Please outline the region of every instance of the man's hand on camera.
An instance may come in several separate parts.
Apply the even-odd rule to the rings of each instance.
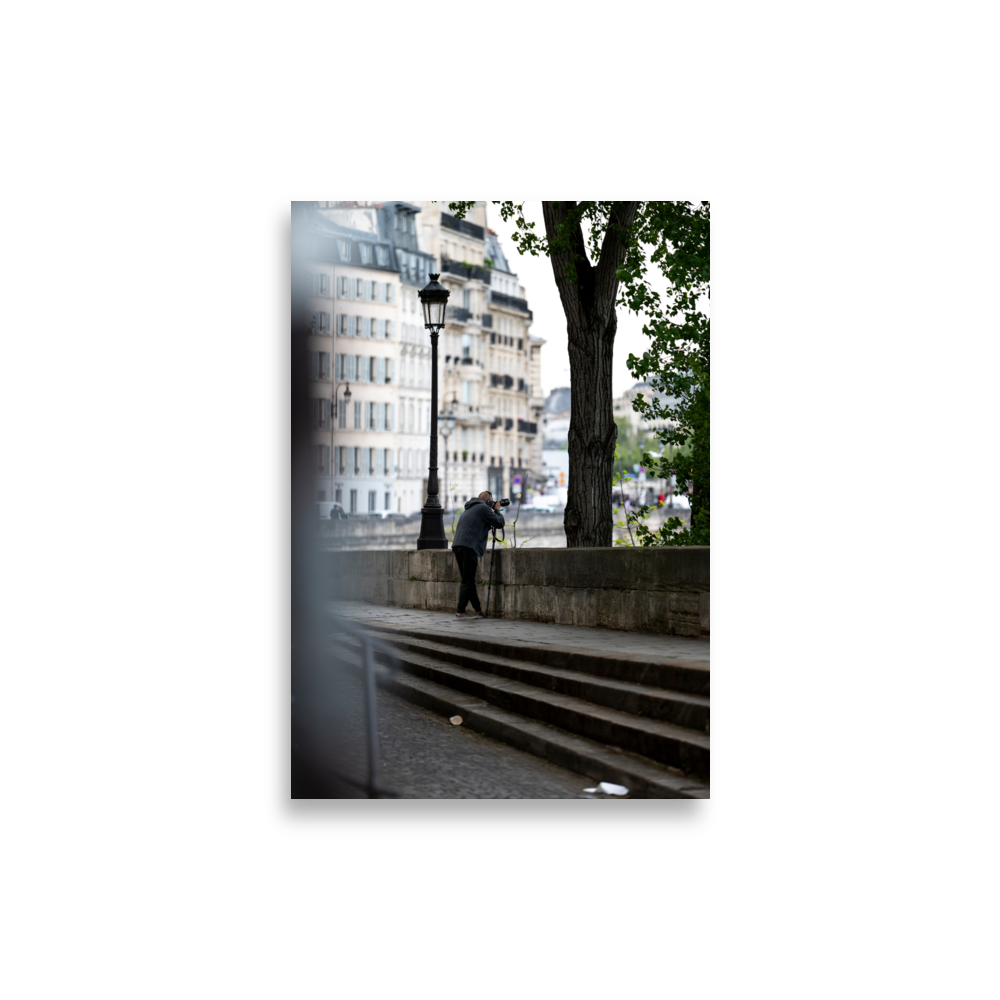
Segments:
[[[493,505],[493,509],[496,511],[500,509],[500,502],[498,499]]]

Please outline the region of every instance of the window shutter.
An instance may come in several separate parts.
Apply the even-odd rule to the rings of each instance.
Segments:
[[[334,353],[334,376],[336,381],[342,381],[342,354],[338,353]]]
[[[376,382],[379,384],[385,384],[386,366],[385,359],[381,357],[377,359],[376,376]]]
[[[323,314],[325,324],[324,329],[328,331],[332,331],[332,320],[331,313],[327,312]]]
[[[391,403],[386,403],[386,430],[393,431],[393,407]]]

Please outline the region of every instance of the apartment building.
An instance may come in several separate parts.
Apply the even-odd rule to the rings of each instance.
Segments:
[[[353,512],[384,511],[411,513],[419,510],[426,498],[429,452],[431,367],[429,338],[424,328],[417,293],[428,281],[435,260],[419,246],[418,206],[401,201],[373,202],[328,201],[315,203],[316,225],[334,241],[333,301],[333,379],[341,399],[348,384],[353,395],[348,409],[336,405],[331,427],[333,472],[329,477],[333,496]],[[325,490],[318,477],[317,496]]]
[[[316,499],[335,499],[355,514],[398,509],[396,480],[398,405],[396,392],[400,281],[391,244],[374,233],[355,229],[335,223],[318,211],[310,215],[313,326],[309,356],[315,442],[317,450]],[[345,401],[347,386],[351,393],[349,402]]]
[[[543,404],[540,386],[540,349],[545,340],[530,337],[531,313],[516,275],[510,269],[496,234],[486,227],[486,202],[477,202],[464,220],[457,220],[438,203],[425,201],[421,218],[425,247],[437,257],[441,283],[451,292],[440,348],[440,404],[442,412],[454,412],[457,426],[447,441],[448,465],[447,474],[453,502],[460,504],[486,487],[496,496],[519,497],[533,487],[541,472],[541,454],[537,434],[537,415]]]
[[[541,411],[540,350],[545,341],[528,333],[533,318],[516,275],[511,272],[496,235],[486,228],[485,203],[477,203],[467,220],[457,220],[437,202],[316,202],[311,218],[314,323],[309,345],[313,395],[317,499],[336,499],[352,512],[381,511],[418,512],[426,497],[429,459],[431,348],[417,294],[435,271],[451,293],[444,327],[439,340],[438,413],[455,413],[455,431],[439,438],[439,469],[443,502],[449,485],[448,507],[486,489],[514,499],[534,487],[543,473],[538,418]],[[348,385],[352,400],[343,403]]]

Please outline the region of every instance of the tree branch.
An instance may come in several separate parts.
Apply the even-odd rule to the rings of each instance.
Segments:
[[[617,297],[618,285],[617,271],[625,260],[627,249],[627,234],[635,220],[639,205],[639,201],[615,203],[603,241],[594,279],[595,297],[594,305],[598,314],[606,319],[614,310]]]
[[[576,202],[553,202],[543,201],[542,207],[554,276],[567,320],[579,328],[586,324],[586,305],[592,283],[592,267],[587,259],[582,231],[578,219],[574,226],[569,218],[576,207]],[[571,280],[575,269],[576,281]]]

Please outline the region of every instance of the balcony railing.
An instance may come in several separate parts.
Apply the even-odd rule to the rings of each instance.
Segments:
[[[518,391],[521,392],[528,391],[528,387],[527,387],[524,379],[519,377],[518,382]]]
[[[472,315],[471,311],[463,307],[455,306],[447,306],[446,319],[456,322],[466,323],[471,319]]]
[[[503,381],[503,375],[499,374],[491,374],[491,387],[501,386]]]
[[[471,365],[474,363],[474,359],[470,357],[462,357],[462,365]]]
[[[533,435],[537,434],[537,422],[531,422],[518,418],[517,425],[517,430],[521,433]]]
[[[491,425],[492,428],[499,428],[502,424],[503,418],[498,416],[493,418]]]
[[[464,219],[460,220],[447,213],[441,212],[441,224],[445,227],[480,240],[484,240],[484,229]]]
[[[526,300],[507,295],[491,289],[490,294],[490,299],[493,304],[527,313],[529,318],[533,318],[532,312],[528,307]]]
[[[503,387],[506,389],[511,389],[514,383],[513,377],[507,375],[503,375]]]
[[[514,422],[513,418],[504,418],[504,430],[511,430],[513,426]]]
[[[484,329],[493,329],[493,318],[492,314],[487,313],[482,315],[481,320],[481,324]]]
[[[483,266],[469,264],[441,257],[441,271],[456,275],[463,278],[480,280],[486,284],[490,284],[490,270]]]

